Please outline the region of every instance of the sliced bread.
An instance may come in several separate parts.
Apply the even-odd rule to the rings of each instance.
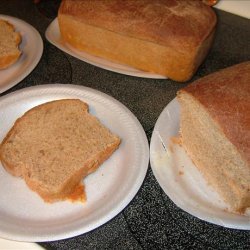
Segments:
[[[221,196],[230,206],[233,211],[244,212],[246,208],[250,207],[250,62],[246,62],[228,68],[212,74],[198,80],[178,92],[178,97],[181,107],[181,114],[180,129],[182,144],[198,169],[202,172],[205,178],[218,192]]]
[[[64,99],[46,103],[35,107],[28,111],[18,119],[1,144],[0,149],[0,158],[3,165],[6,170],[13,175],[22,177],[30,188],[41,196],[45,201],[50,202],[67,199],[78,186],[83,178],[97,169],[118,147],[120,143],[119,137],[110,132],[107,128],[103,126],[99,120],[88,112],[88,105],[80,100],[74,99]]]
[[[15,32],[14,26],[8,22],[4,20],[0,19],[0,69],[4,69],[15,63],[21,55],[21,51],[19,50],[18,46],[21,42],[21,35],[17,32]]]

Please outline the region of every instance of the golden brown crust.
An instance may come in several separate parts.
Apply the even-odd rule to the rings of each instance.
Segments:
[[[64,0],[58,13],[72,16],[83,23],[88,24],[127,36],[156,43],[176,49],[180,51],[186,51],[186,49],[192,49],[197,46],[211,34],[216,22],[216,17],[211,8],[198,1],[163,0],[156,0],[152,2],[151,0],[130,1],[118,0],[107,0],[103,1],[95,0],[86,1]]]
[[[20,50],[19,52],[18,52],[14,54],[1,57],[0,58],[0,69],[5,69],[12,65],[13,64],[17,61],[21,54]]]
[[[211,8],[203,4],[199,1],[185,1],[165,0],[149,1],[151,0],[129,1],[120,0],[100,1],[78,1],[64,0],[61,5],[59,10],[58,17],[60,29],[63,40],[78,49],[120,63],[126,64],[145,71],[152,72],[166,76],[177,81],[186,81],[190,79],[207,54],[212,42],[216,21],[216,17]]]
[[[219,125],[225,135],[231,143],[235,146],[242,156],[248,163],[250,169],[250,106],[249,98],[250,96],[250,61],[249,61],[221,70],[215,73],[211,74],[196,81],[179,92],[185,91],[193,96],[204,106],[211,116]]]
[[[17,50],[10,54],[0,56],[0,69],[4,69],[7,68],[16,62],[19,58],[21,54],[21,52],[22,51],[18,50],[19,43],[20,44],[22,39],[20,34],[19,32],[15,32],[15,29],[13,25],[7,21],[3,20],[0,20],[0,21],[8,26],[11,32],[13,32],[13,38],[16,45]]]

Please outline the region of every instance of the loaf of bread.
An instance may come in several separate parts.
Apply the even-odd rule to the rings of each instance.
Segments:
[[[166,76],[177,81],[186,81],[191,78],[206,56],[212,43],[216,22],[216,16],[212,8],[199,1],[163,0],[140,0],[136,1],[126,0],[81,0],[77,1],[71,0],[63,0],[59,9],[58,18],[62,40],[75,48],[106,59],[133,67],[147,72],[151,72]]]
[[[21,42],[21,35],[17,32],[15,32],[14,26],[5,20],[0,20],[0,69],[4,69],[15,63],[21,55],[21,51],[19,50],[18,46]]]
[[[230,67],[209,75],[198,80],[178,92],[178,97],[181,107],[181,112],[180,131],[182,143],[184,147],[196,166],[203,174],[208,183],[212,185],[226,202],[230,205],[232,211],[244,212],[246,208],[250,207],[250,61]]]
[[[67,199],[77,188],[83,178],[97,169],[118,147],[120,143],[120,139],[100,123],[100,121],[89,113],[87,104],[77,99],[64,99],[46,103],[35,107],[25,113],[22,117],[18,119],[1,144],[0,149],[0,157],[2,164],[7,171],[13,175],[22,177],[30,188],[41,196],[45,201],[50,202]]]

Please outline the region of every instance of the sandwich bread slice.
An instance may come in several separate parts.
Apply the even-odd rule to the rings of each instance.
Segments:
[[[50,102],[34,107],[17,120],[2,142],[0,148],[0,158],[3,166],[11,175],[22,177],[25,181],[30,189],[38,193],[45,201],[50,202],[67,199],[77,188],[84,177],[93,172],[117,149],[120,143],[120,138],[114,134],[108,129],[95,117],[89,113],[87,104],[77,99],[64,99]]]

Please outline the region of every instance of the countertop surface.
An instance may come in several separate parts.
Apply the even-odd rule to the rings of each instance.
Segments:
[[[185,86],[194,80],[215,71],[250,59],[250,20],[245,18],[216,9],[218,20],[216,35],[211,51],[191,81],[183,84],[164,79],[159,80],[133,77],[112,72],[90,65],[64,53],[49,43],[45,38],[44,34],[47,27],[56,16],[59,1],[43,1],[37,5],[27,0],[1,0],[0,5],[0,13],[20,18],[34,26],[42,36],[44,44],[44,51],[41,59],[36,68],[23,80],[15,86],[0,95],[3,96],[11,92],[27,87],[49,83],[75,84],[97,89],[115,98],[128,107],[135,115],[141,123],[146,133],[149,143],[155,123],[161,112],[170,101],[175,98],[177,90]],[[205,222],[183,211],[174,204],[163,191],[156,180],[149,165],[148,172],[141,188],[130,204],[113,219],[100,227],[88,233],[71,238],[52,242],[38,243],[48,249],[188,249],[250,249],[250,232],[225,228]],[[5,247],[0,244],[0,249]]]

